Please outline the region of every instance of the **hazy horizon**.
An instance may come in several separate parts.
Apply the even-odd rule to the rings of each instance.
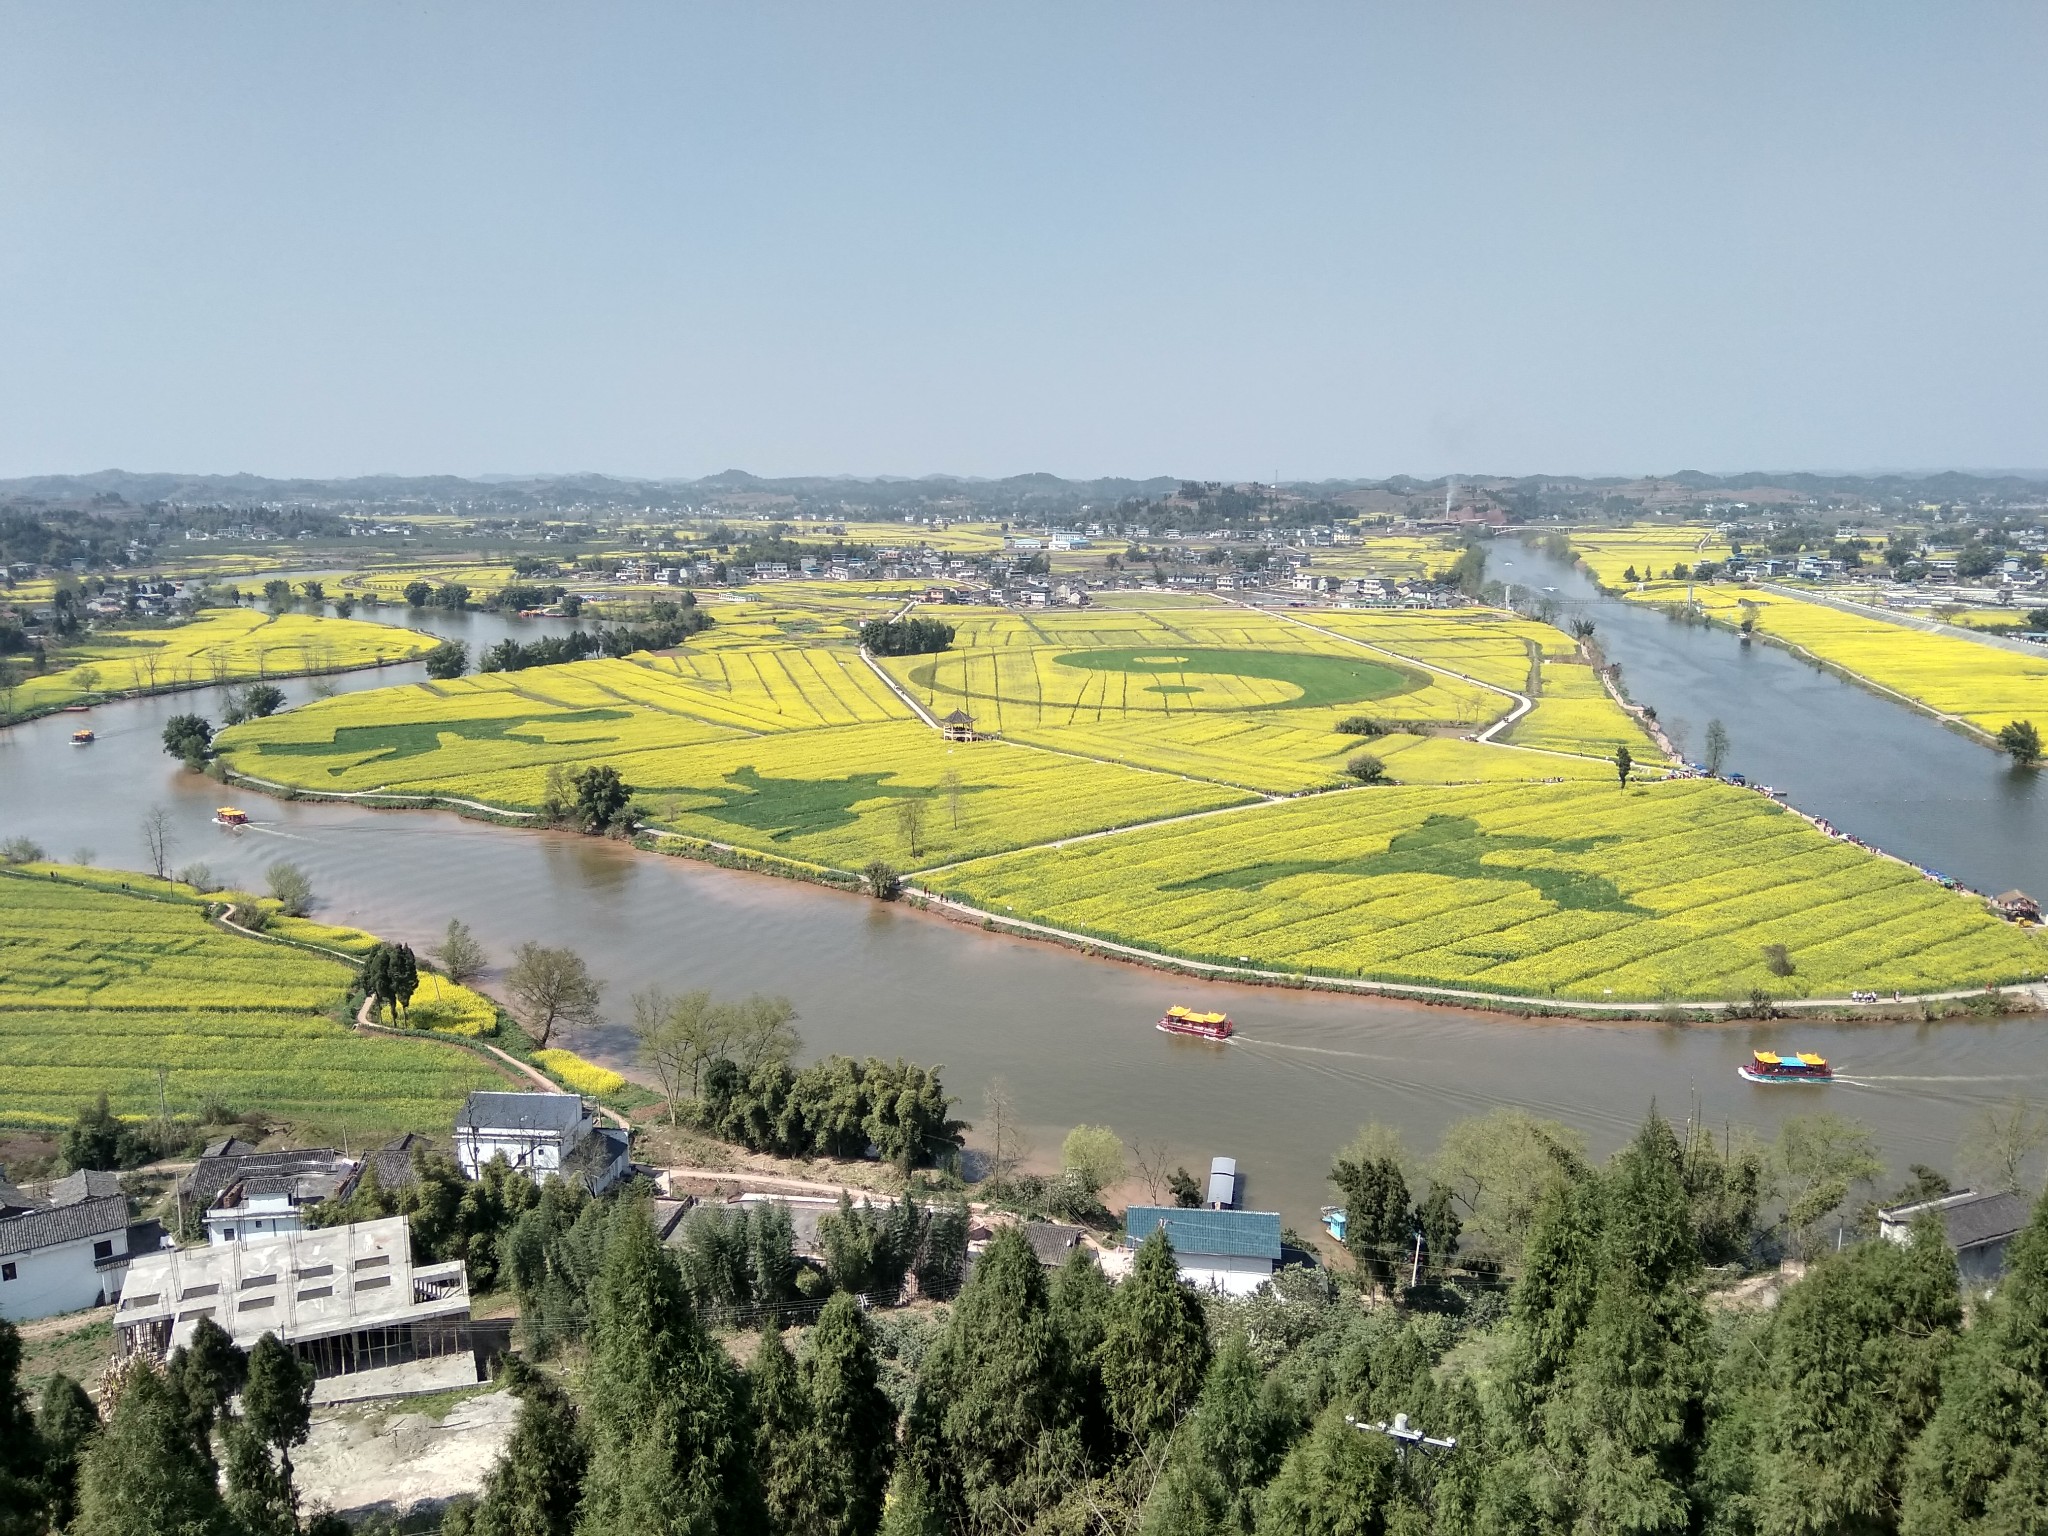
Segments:
[[[1697,465],[2048,464],[2048,294],[2036,273],[2048,226],[2048,99],[2032,76],[2048,35],[2041,6],[1733,5],[1692,12],[1613,5],[1259,8],[1159,3],[998,11],[933,6],[437,8],[85,5],[0,11],[0,477],[93,472],[115,464],[208,464],[273,478],[496,473],[523,462],[585,463],[622,478],[694,479],[745,464],[761,475],[1102,477],[1154,464],[1186,478],[1277,481],[1526,474],[1649,475]]]

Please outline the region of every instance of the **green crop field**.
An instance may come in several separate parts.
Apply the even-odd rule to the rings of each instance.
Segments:
[[[939,888],[1000,912],[1195,959],[1382,980],[1574,999],[1742,998],[1759,985],[1777,996],[1838,996],[1859,988],[1918,991],[2014,982],[2042,975],[2048,952],[2036,935],[1993,918],[1980,901],[1940,889],[1907,867],[1827,837],[1764,797],[1708,781],[1674,779],[1621,792],[1611,778],[1603,784],[1367,789],[1070,846],[994,857],[941,874]],[[1763,946],[1784,944],[1795,969],[1790,977],[1773,975]]]
[[[444,1131],[464,1093],[503,1084],[503,1077],[466,1052],[428,1042],[357,1034],[330,1016],[350,986],[346,965],[306,951],[239,937],[210,925],[196,896],[135,876],[131,881],[168,899],[121,892],[113,872],[95,872],[99,888],[85,888],[32,867],[0,873],[0,1124],[53,1128],[104,1090],[118,1112],[139,1117],[159,1111],[159,1067],[165,1102],[173,1113],[190,1113],[209,1100],[326,1128]],[[452,1017],[467,995],[439,1000]]]

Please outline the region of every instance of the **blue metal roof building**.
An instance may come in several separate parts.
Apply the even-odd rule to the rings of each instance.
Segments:
[[[1281,1258],[1281,1218],[1274,1212],[1133,1206],[1126,1211],[1126,1241],[1132,1248],[1163,1226],[1176,1253],[1183,1261],[1208,1256],[1263,1260],[1276,1265]]]

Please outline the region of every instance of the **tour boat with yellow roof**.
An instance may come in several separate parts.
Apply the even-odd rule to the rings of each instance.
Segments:
[[[1758,1083],[1825,1082],[1832,1080],[1832,1069],[1825,1057],[1809,1052],[1789,1054],[1760,1050],[1754,1050],[1750,1061],[1737,1068],[1739,1075],[1749,1081]]]
[[[1226,1041],[1234,1032],[1234,1025],[1227,1015],[1221,1012],[1209,1013],[1199,1012],[1174,1004],[1158,1022],[1156,1027],[1163,1032],[1218,1042]]]

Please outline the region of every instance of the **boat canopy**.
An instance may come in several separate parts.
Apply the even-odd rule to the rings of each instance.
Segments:
[[[1168,1017],[1191,1024],[1214,1025],[1221,1024],[1227,1020],[1227,1015],[1223,1013],[1203,1013],[1194,1011],[1180,1005],[1173,1005],[1167,1011]]]
[[[1793,1068],[1802,1067],[1823,1067],[1827,1065],[1826,1058],[1815,1053],[1803,1052],[1793,1055],[1755,1049],[1752,1053],[1754,1062],[1760,1066]]]

